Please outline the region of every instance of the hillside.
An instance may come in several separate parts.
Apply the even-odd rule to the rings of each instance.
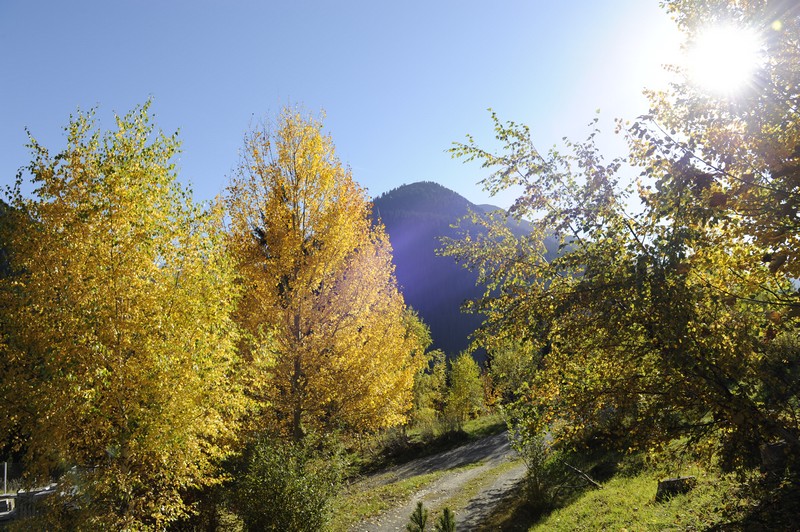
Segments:
[[[470,210],[485,212],[499,208],[487,205],[476,206],[455,192],[433,182],[419,182],[399,187],[374,199],[374,216],[385,224],[393,248],[397,278],[407,304],[415,308],[431,330],[434,348],[442,349],[449,356],[454,356],[468,347],[470,334],[481,324],[482,316],[462,313],[460,308],[464,301],[481,296],[481,289],[475,286],[476,275],[457,264],[452,258],[438,256],[435,251],[441,247],[440,238],[458,236],[451,225]]]

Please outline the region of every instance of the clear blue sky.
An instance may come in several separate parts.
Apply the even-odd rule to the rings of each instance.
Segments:
[[[74,111],[98,106],[101,127],[113,127],[112,112],[124,113],[151,97],[157,125],[169,134],[179,128],[184,150],[178,161],[180,180],[193,185],[197,199],[209,199],[221,192],[237,162],[243,135],[252,123],[275,114],[286,104],[299,104],[309,111],[326,110],[325,129],[332,135],[340,158],[352,167],[355,179],[375,195],[418,180],[434,180],[478,203],[510,204],[510,196],[491,199],[477,185],[482,169],[452,160],[445,150],[471,132],[480,141],[492,141],[489,106],[503,119],[529,124],[540,147],[550,147],[564,135],[581,138],[598,107],[610,135],[614,116],[633,118],[647,109],[640,89],[654,83],[675,42],[673,23],[655,0],[403,1],[296,1],[118,0],[72,1],[0,0],[0,185],[12,183],[18,168],[28,162],[25,128],[54,152],[64,146],[63,128]]]

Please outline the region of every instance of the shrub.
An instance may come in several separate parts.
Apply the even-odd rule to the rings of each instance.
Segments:
[[[321,529],[327,520],[328,501],[336,492],[343,476],[344,464],[339,454],[314,443],[309,438],[302,442],[287,442],[275,439],[264,438],[256,443],[249,454],[245,472],[236,483],[234,497],[235,507],[247,530],[269,531],[274,530],[312,531]]]

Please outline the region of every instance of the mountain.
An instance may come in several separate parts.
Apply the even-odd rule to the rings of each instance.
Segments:
[[[374,199],[373,215],[385,225],[393,250],[397,279],[407,304],[414,308],[430,328],[433,341],[431,348],[443,350],[450,358],[469,347],[469,335],[482,323],[482,316],[462,313],[460,309],[464,301],[482,296],[482,289],[475,286],[477,275],[456,263],[453,258],[438,256],[435,251],[441,247],[440,237],[458,237],[457,232],[449,226],[472,210],[476,212],[490,212],[500,208],[489,205],[475,205],[455,192],[433,182],[419,182],[399,187]],[[485,358],[485,353],[476,353],[476,359]]]

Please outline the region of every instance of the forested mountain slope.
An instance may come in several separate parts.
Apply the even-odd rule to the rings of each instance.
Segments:
[[[407,304],[415,308],[431,330],[434,348],[442,349],[451,358],[468,347],[470,334],[481,324],[482,316],[461,312],[461,306],[466,300],[479,297],[483,289],[475,286],[477,275],[465,269],[451,258],[437,255],[436,250],[441,247],[440,237],[457,237],[457,231],[450,226],[471,210],[478,212],[489,212],[500,208],[489,205],[475,205],[455,192],[433,182],[417,182],[396,188],[374,199],[373,216],[384,223],[393,247],[396,275]],[[483,353],[477,353],[475,358],[483,358]]]

